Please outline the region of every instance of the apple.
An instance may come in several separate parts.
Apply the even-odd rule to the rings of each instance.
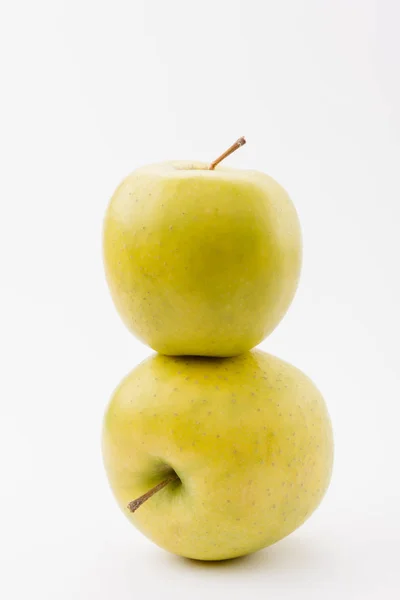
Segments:
[[[302,524],[320,503],[330,480],[333,456],[331,424],[323,398],[309,378],[296,368],[269,354],[257,350],[231,358],[175,357],[154,355],[139,365],[124,379],[115,392],[105,413],[102,443],[105,468],[114,494],[123,512],[136,527],[157,544],[170,552],[194,559],[221,560],[251,553],[282,539]]]
[[[128,328],[141,340],[158,352],[168,355],[233,356],[249,350],[263,340],[278,324],[286,312],[295,294],[300,273],[302,249],[300,228],[296,210],[284,189],[268,175],[252,170],[241,170],[215,166],[229,151],[210,165],[200,162],[168,162],[139,168],[128,176],[117,189],[109,204],[104,221],[103,252],[106,276],[112,297],[119,313]]]

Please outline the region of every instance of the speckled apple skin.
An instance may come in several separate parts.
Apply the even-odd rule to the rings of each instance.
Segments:
[[[302,250],[300,227],[296,211],[287,193],[274,179],[260,172],[217,167],[215,171],[208,170],[204,163],[172,162],[153,165],[136,170],[123,181],[112,197],[104,220],[103,251],[106,276],[112,297],[119,313],[127,327],[140,339],[158,352],[169,355],[230,356],[250,350],[266,337],[278,324],[286,312],[295,294],[300,273]]]
[[[331,424],[323,398],[309,378],[296,368],[275,357],[260,351],[253,351],[234,358],[211,359],[191,357],[179,358],[156,355],[143,362],[125,378],[115,392],[105,414],[103,434],[103,456],[111,487],[122,510],[132,523],[158,545],[175,554],[202,560],[222,560],[254,552],[283,538],[300,526],[318,506],[330,482],[333,456],[333,446]],[[165,478],[173,469],[181,480],[167,485],[132,514],[127,508],[128,503]]]

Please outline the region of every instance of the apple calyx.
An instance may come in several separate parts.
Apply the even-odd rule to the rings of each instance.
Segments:
[[[168,477],[164,480],[149,490],[144,494],[136,499],[130,502],[127,507],[129,511],[133,513],[145,502],[168,484],[179,479],[178,475],[175,472]]]
[[[246,144],[246,140],[245,137],[241,137],[233,144],[222,154],[215,160],[210,164],[209,169],[210,170],[214,170],[217,165],[228,156],[245,144]]]

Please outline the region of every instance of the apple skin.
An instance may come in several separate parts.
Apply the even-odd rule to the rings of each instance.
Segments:
[[[124,180],[112,197],[104,219],[103,250],[105,270],[112,298],[123,321],[136,336],[156,351],[168,355],[233,356],[251,349],[265,338],[278,324],[286,312],[295,294],[300,273],[302,248],[300,228],[296,210],[284,189],[270,177],[257,171],[236,170],[219,167],[211,172],[204,163],[172,162],[148,166],[135,171]]]
[[[323,398],[309,378],[296,368],[269,354],[257,350],[232,358],[169,357],[158,355],[149,358],[134,369],[116,389],[105,414],[102,443],[104,462],[112,490],[123,512],[136,527],[157,544],[170,552],[194,559],[209,560],[229,559],[256,551],[283,538],[300,526],[319,504],[330,482],[333,456],[333,445],[331,424]],[[128,503],[146,492],[175,471],[181,480],[169,484],[147,501],[134,513],[128,512]]]

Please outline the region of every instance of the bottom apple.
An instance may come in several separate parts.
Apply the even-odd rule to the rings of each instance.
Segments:
[[[134,369],[116,389],[105,414],[102,445],[105,466],[112,490],[122,510],[133,524],[158,545],[175,554],[202,560],[222,560],[250,553],[272,544],[286,536],[302,524],[319,504],[328,486],[332,470],[333,448],[331,424],[323,398],[309,378],[296,368],[273,356],[257,350],[232,358],[212,358],[152,356]],[[161,488],[133,513],[133,501],[158,484]]]

